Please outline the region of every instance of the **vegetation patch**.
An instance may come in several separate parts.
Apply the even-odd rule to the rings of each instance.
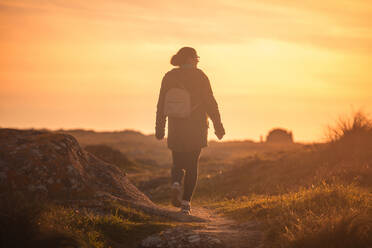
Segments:
[[[99,248],[110,247],[136,247],[142,239],[150,235],[161,231],[174,225],[174,224],[167,220],[156,216],[151,216],[141,211],[112,202],[107,202],[106,207],[98,209],[92,209],[69,206],[63,206],[49,203],[31,202],[27,202],[19,196],[1,205],[0,214],[0,247],[95,247]]]
[[[350,118],[341,119],[335,126],[329,128],[328,143],[307,145],[301,149],[284,152],[264,153],[242,159],[228,169],[211,177],[202,177],[195,195],[196,201],[238,221],[244,222],[254,220],[263,223],[266,234],[266,247],[372,247],[372,131],[372,121],[361,112],[357,112]]]
[[[372,194],[365,190],[354,186],[328,185],[324,184],[319,186],[290,193],[272,196],[262,195],[253,195],[215,203],[208,205],[217,211],[242,222],[254,219],[263,222],[266,230],[266,241],[268,246],[275,247],[367,247],[372,244]]]

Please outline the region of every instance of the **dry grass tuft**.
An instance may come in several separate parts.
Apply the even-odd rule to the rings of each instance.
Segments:
[[[364,112],[358,111],[350,117],[340,118],[337,124],[333,127],[328,127],[328,138],[329,148],[327,151],[333,159],[337,159],[342,158],[343,160],[364,161],[371,161],[372,155],[372,121]]]
[[[216,210],[239,221],[247,221],[254,219],[264,223],[266,231],[266,247],[297,247],[354,247],[358,248],[367,247],[372,244],[372,197],[371,193],[357,187],[352,186],[332,185],[323,184],[317,187],[313,187],[295,192],[273,196],[261,195],[253,195],[216,203],[211,205]]]
[[[330,126],[328,130],[328,141],[331,143],[343,142],[345,140],[353,140],[362,138],[363,139],[367,139],[371,137],[372,127],[372,122],[365,113],[361,111],[357,111],[350,117],[340,117],[337,123],[334,127]]]

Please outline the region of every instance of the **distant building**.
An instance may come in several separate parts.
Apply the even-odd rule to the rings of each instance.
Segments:
[[[293,136],[292,132],[281,128],[275,128],[270,131],[269,132],[266,138],[266,142],[269,143],[293,143]]]

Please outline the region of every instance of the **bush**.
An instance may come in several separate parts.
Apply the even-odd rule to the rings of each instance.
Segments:
[[[372,130],[372,122],[364,112],[358,111],[348,118],[348,117],[344,118],[340,117],[335,127],[329,127],[329,142],[333,143],[342,142],[346,140],[351,140],[363,138],[370,137]]]
[[[358,111],[350,117],[340,118],[336,125],[328,128],[328,135],[329,149],[326,151],[329,153],[330,157],[335,159],[362,162],[372,162],[372,121],[364,112]]]

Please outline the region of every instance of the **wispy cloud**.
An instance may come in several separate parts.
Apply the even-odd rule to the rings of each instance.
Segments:
[[[258,0],[246,1],[172,1],[168,0],[158,1],[120,1],[116,0],[104,1],[63,1],[59,0],[49,1],[7,1],[0,2],[0,11],[6,15],[1,18],[3,28],[12,16],[47,15],[51,18],[66,18],[66,27],[61,27],[66,33],[71,29],[76,30],[79,26],[83,29],[78,32],[82,35],[96,32],[100,35],[108,30],[126,35],[121,36],[128,40],[163,42],[181,39],[206,43],[239,43],[246,42],[252,39],[263,38],[297,43],[329,49],[338,49],[348,51],[365,52],[372,53],[372,22],[369,18],[372,13],[372,5],[364,1],[285,1],[271,0],[263,2]],[[75,22],[77,27],[71,26]]]

